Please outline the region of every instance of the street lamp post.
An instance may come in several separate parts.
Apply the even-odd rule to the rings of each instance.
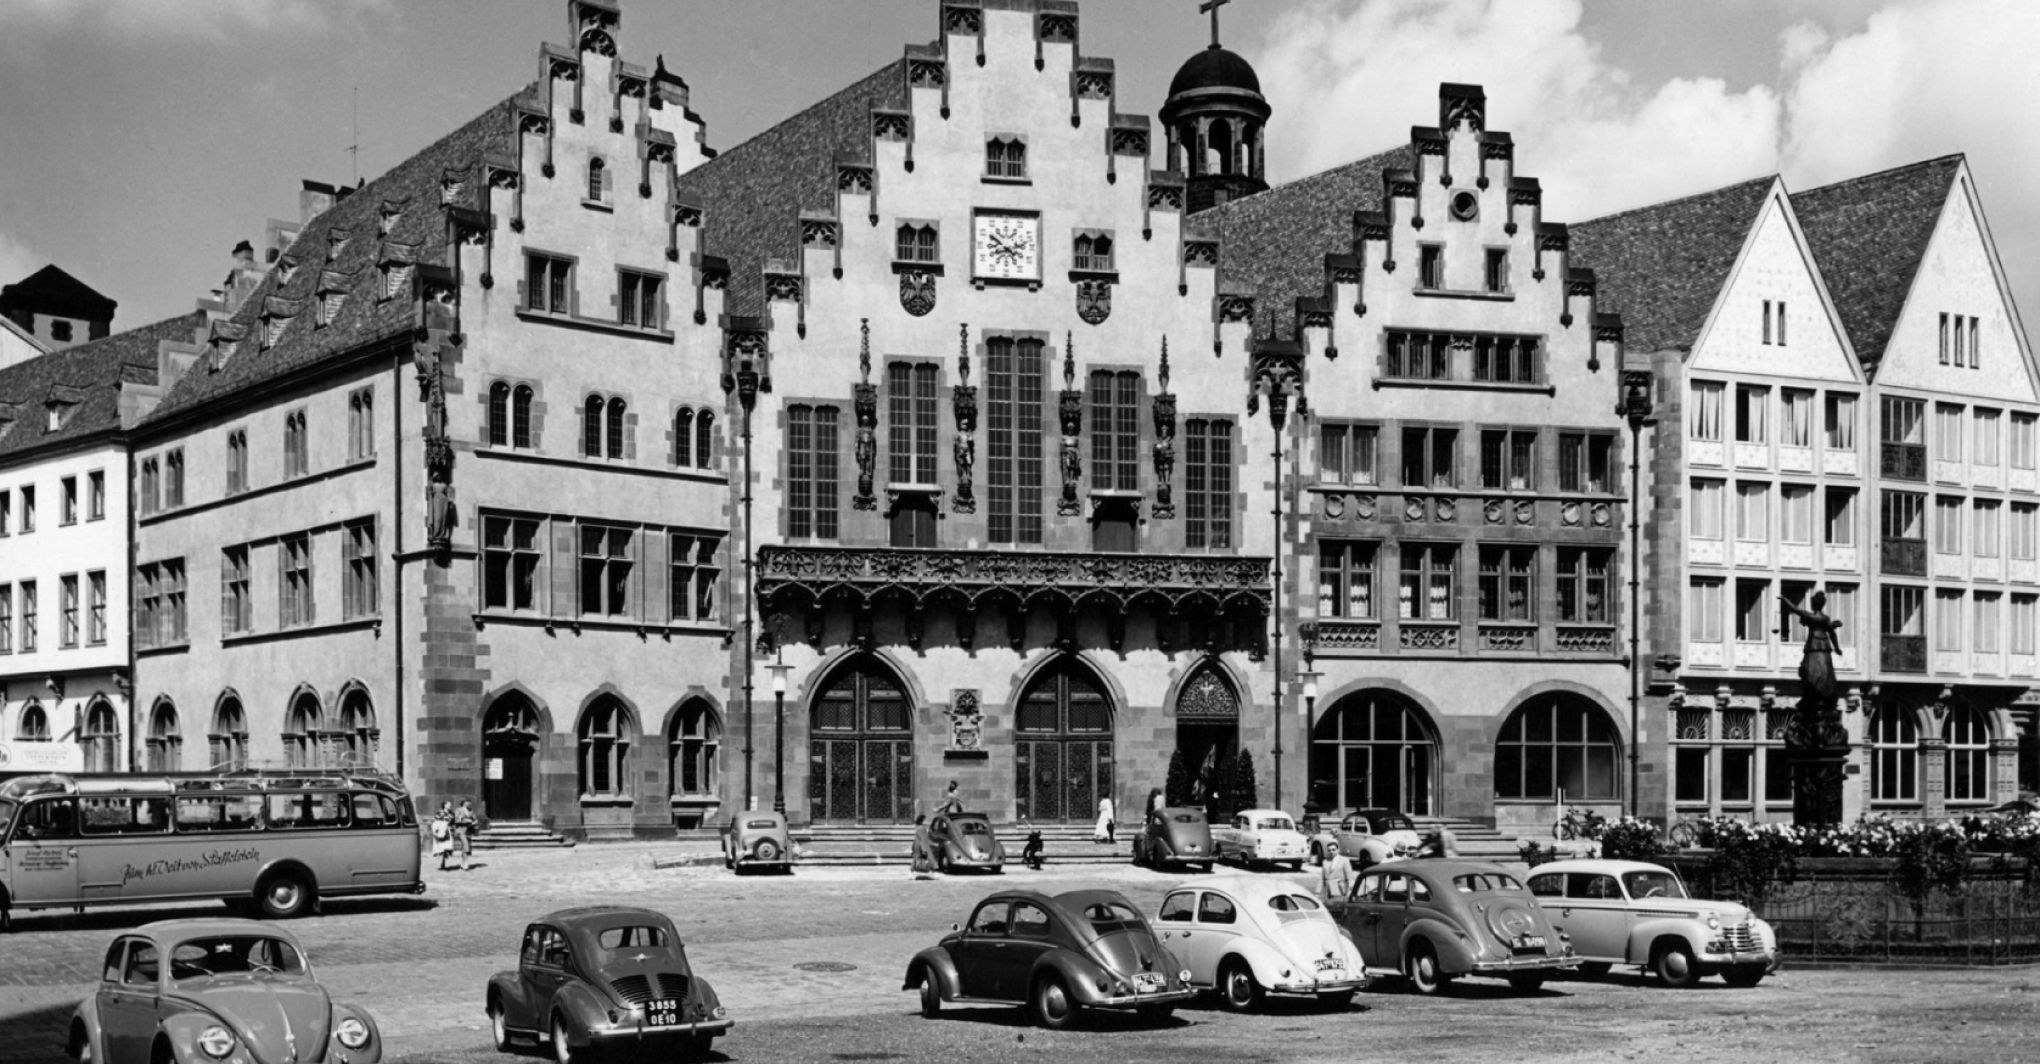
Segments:
[[[1298,675],[1303,680],[1303,723],[1304,779],[1301,809],[1308,813],[1312,801],[1311,792],[1311,741],[1314,728],[1315,707],[1318,696],[1318,681],[1322,676],[1311,666],[1309,644],[1305,642],[1306,669]]]
[[[1624,396],[1618,410],[1626,419],[1631,432],[1629,511],[1630,550],[1628,567],[1630,710],[1628,811],[1632,817],[1640,814],[1640,742],[1642,663],[1640,656],[1640,517],[1642,506],[1640,491],[1640,438],[1643,428],[1657,424],[1652,414],[1651,377],[1649,371],[1629,371],[1624,374]]]
[[[1273,372],[1262,375],[1268,392],[1270,422],[1274,432],[1274,446],[1272,571],[1273,582],[1272,643],[1274,686],[1274,731],[1272,751],[1274,766],[1273,808],[1282,808],[1283,775],[1282,714],[1284,683],[1282,643],[1284,574],[1282,562],[1284,541],[1283,510],[1284,489],[1283,438],[1289,415],[1289,395],[1284,377]]]
[[[787,686],[787,675],[793,667],[785,664],[783,658],[768,666],[773,675],[772,685],[775,701],[774,811],[784,816],[785,812],[784,767],[784,715]]]
[[[744,809],[749,811],[755,808],[753,769],[754,739],[754,715],[753,711],[755,635],[754,559],[752,541],[752,415],[756,405],[761,377],[754,363],[746,359],[736,373],[737,392],[742,410],[742,456],[743,460],[741,504],[744,530],[743,549],[744,586],[743,591],[745,610],[742,653],[744,678],[743,689],[745,739],[744,750]]]

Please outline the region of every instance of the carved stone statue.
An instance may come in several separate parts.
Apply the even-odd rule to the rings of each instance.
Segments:
[[[1810,698],[1832,704],[1838,697],[1833,658],[1837,643],[1836,632],[1843,624],[1825,615],[1826,594],[1817,590],[1811,597],[1811,610],[1805,609],[1781,597],[1780,603],[1807,628],[1807,636],[1798,674],[1802,684],[1802,704]]]
[[[433,548],[443,548],[450,544],[457,513],[454,486],[442,481],[433,481],[428,486],[428,495],[425,515],[428,541]]]
[[[1842,717],[1833,661],[1841,622],[1825,615],[1826,595],[1815,591],[1810,600],[1811,610],[1780,598],[1782,606],[1808,629],[1799,670],[1802,693],[1785,734],[1788,761],[1791,765],[1795,822],[1801,824],[1833,824],[1842,820],[1849,738]]]

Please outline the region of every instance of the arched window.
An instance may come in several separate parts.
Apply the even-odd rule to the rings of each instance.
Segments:
[[[1231,122],[1220,120],[1212,123],[1207,134],[1206,172],[1212,174],[1228,174],[1232,172],[1234,138]]]
[[[366,691],[357,687],[348,691],[342,698],[340,721],[340,741],[348,765],[373,766],[376,761],[379,732],[376,726],[372,703]]]
[[[592,201],[607,202],[607,175],[605,161],[599,157],[591,160],[588,167],[588,185],[586,198]]]
[[[1536,697],[1524,703],[1508,718],[1500,732],[1495,755],[1496,794],[1499,798],[1552,800],[1562,796],[1569,800],[1613,800],[1619,798],[1617,767],[1621,757],[1621,742],[1612,720],[1597,705],[1579,695],[1561,693]]]
[[[38,703],[30,702],[22,709],[16,737],[22,741],[51,742],[51,735],[47,714]]]
[[[593,702],[583,713],[577,729],[580,794],[584,796],[613,796],[625,793],[625,758],[635,730],[628,709],[616,698],[606,695]]]
[[[589,395],[585,401],[584,408],[583,443],[584,457],[597,458],[602,456],[604,400],[601,395]]]
[[[1394,691],[1374,689],[1343,696],[1321,713],[1312,730],[1307,794],[1313,803],[1325,809],[1391,807],[1416,815],[1431,814],[1438,748],[1428,719],[1420,707]]]
[[[1082,821],[1096,815],[1099,798],[1113,794],[1113,714],[1110,699],[1095,674],[1068,658],[1047,668],[1021,696],[1015,713],[1016,811],[1029,819]]]
[[[714,412],[703,410],[699,415],[696,424],[695,457],[699,468],[709,468],[713,465],[715,418]]]
[[[694,428],[694,412],[691,408],[683,407],[676,411],[673,428],[674,450],[674,464],[679,467],[689,467],[693,465],[692,448]]]
[[[153,772],[176,772],[182,770],[180,725],[174,703],[166,698],[158,701],[151,713],[147,743],[147,770]]]
[[[85,771],[107,773],[119,771],[118,757],[119,745],[118,718],[112,706],[101,698],[92,702],[87,709],[84,724],[79,734],[79,742],[83,750]]]
[[[283,737],[287,766],[294,768],[326,768],[326,757],[322,709],[315,695],[305,690],[292,703],[288,712]]]
[[[1911,710],[1894,708],[1879,709],[1871,725],[1872,799],[1879,802],[1910,802],[1918,800],[1917,730]]]
[[[720,726],[713,710],[705,701],[693,700],[682,706],[674,718],[669,736],[670,775],[668,792],[673,795],[703,796],[715,794],[717,790],[716,767],[719,749]]]
[[[530,449],[533,445],[532,422],[534,391],[529,385],[518,385],[514,390],[512,402],[512,446],[519,449]]]
[[[209,737],[210,754],[214,767],[232,767],[245,760],[247,755],[247,728],[241,704],[237,697],[230,695],[221,700],[215,711],[213,724]]]
[[[1944,721],[1946,800],[1950,803],[1986,803],[1991,796],[1990,783],[1990,732],[1987,718],[1979,709],[1967,706],[1955,706]]]
[[[509,408],[511,389],[507,382],[497,381],[490,386],[488,405],[488,444],[499,447],[509,444]]]
[[[625,448],[624,444],[627,406],[621,397],[613,397],[608,400],[607,413],[607,430],[608,458],[619,459],[625,457]]]

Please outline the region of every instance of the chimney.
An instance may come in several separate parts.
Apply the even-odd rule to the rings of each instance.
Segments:
[[[244,239],[236,244],[232,253],[236,268],[252,268],[254,264],[254,252],[252,244]]]
[[[320,182],[304,180],[300,195],[300,224],[308,223],[318,215],[331,207],[337,199],[333,186]]]

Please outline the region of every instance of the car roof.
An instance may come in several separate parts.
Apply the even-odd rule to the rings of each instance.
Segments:
[[[1263,816],[1279,816],[1293,820],[1292,816],[1284,810],[1271,808],[1255,808],[1253,809],[1245,809],[1237,811],[1236,815],[1252,818]]]
[[[1405,872],[1427,880],[1446,880],[1458,875],[1480,873],[1501,873],[1520,880],[1522,876],[1507,868],[1490,862],[1459,859],[1422,858],[1411,860],[1390,862],[1371,866],[1361,874],[1366,875],[1388,872]]]
[[[250,919],[226,917],[208,917],[156,921],[126,930],[123,934],[153,938],[162,941],[181,940],[199,937],[245,935],[280,938],[297,945],[294,935],[272,923]]]
[[[970,819],[990,821],[988,815],[982,812],[965,811],[965,812],[935,814],[940,817],[945,817],[951,821]]]
[[[638,923],[672,924],[670,918],[658,911],[639,907],[617,906],[581,906],[552,912],[534,922],[564,928],[596,928]]]
[[[1243,900],[1262,901],[1281,895],[1309,893],[1306,889],[1286,879],[1251,877],[1237,874],[1199,877],[1185,881],[1170,889],[1170,893],[1192,889],[1219,891]]]
[[[1202,808],[1191,806],[1166,806],[1159,809],[1160,813],[1172,816],[1176,814],[1191,814],[1201,817],[1206,813]]]
[[[1538,865],[1529,871],[1531,876],[1553,872],[1600,873],[1617,875],[1637,871],[1666,873],[1672,871],[1664,866],[1646,862],[1609,859],[1567,859]]]

